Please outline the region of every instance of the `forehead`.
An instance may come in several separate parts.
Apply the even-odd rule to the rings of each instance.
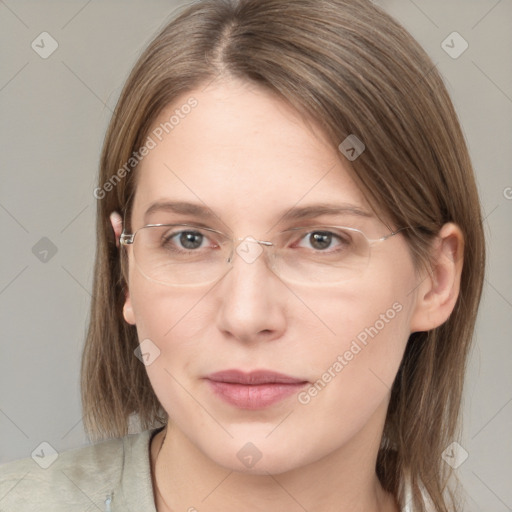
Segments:
[[[318,126],[313,122],[306,123],[284,100],[266,90],[248,83],[233,80],[214,83],[203,90],[199,88],[184,94],[162,112],[149,131],[154,146],[139,164],[133,217],[138,224],[148,207],[155,202],[167,199],[198,203],[234,221],[247,218],[268,224],[285,208],[317,202],[332,203],[349,203],[370,210],[347,170],[349,162],[343,160],[338,151],[329,144]]]

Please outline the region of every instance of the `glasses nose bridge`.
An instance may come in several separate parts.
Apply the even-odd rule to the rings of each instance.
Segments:
[[[247,263],[252,263],[264,252],[264,248],[267,247],[271,250],[269,256],[270,258],[268,263],[272,264],[272,259],[274,256],[274,252],[275,246],[274,242],[266,240],[258,240],[251,236],[247,236],[243,237],[231,237],[231,248],[227,263],[232,264],[234,259],[234,253],[237,252],[238,256],[243,259]],[[261,247],[261,251],[252,251],[252,255],[250,249],[239,249],[243,244],[243,242],[252,244],[252,246],[257,245]]]
[[[253,243],[257,243],[261,245],[271,246],[275,244],[272,241],[258,240],[251,236],[246,236],[244,237],[235,237],[231,240],[234,242],[243,241],[249,241]]]

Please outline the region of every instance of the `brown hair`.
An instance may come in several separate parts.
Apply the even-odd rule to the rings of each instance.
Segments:
[[[383,487],[403,502],[402,480],[409,474],[414,510],[425,511],[421,493],[422,484],[438,511],[446,511],[455,494],[446,486],[453,472],[441,457],[443,450],[460,435],[459,413],[465,369],[482,289],[485,263],[485,248],[480,205],[467,147],[449,95],[435,66],[411,35],[385,12],[366,0],[208,0],[192,4],[162,29],[139,58],[125,84],[107,132],[101,157],[97,201],[97,246],[90,322],[83,354],[81,377],[84,427],[91,440],[127,435],[130,416],[138,417],[142,429],[158,427],[168,419],[153,391],[144,366],[133,354],[139,343],[135,326],[125,323],[122,312],[126,288],[124,251],[118,251],[108,216],[115,210],[126,215],[128,225],[136,175],[133,155],[143,144],[158,114],[179,96],[215,79],[229,76],[256,83],[284,99],[304,116],[317,122],[335,147],[349,135],[354,133],[367,147],[348,169],[372,207],[395,225],[412,227],[404,232],[416,264],[428,264],[428,249],[443,223],[454,222],[461,228],[465,241],[464,259],[459,296],[450,318],[436,329],[411,334],[392,391],[376,470]]]

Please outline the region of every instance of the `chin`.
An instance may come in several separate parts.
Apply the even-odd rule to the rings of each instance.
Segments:
[[[258,437],[254,436],[238,436],[224,445],[208,446],[205,454],[216,464],[228,470],[243,474],[257,475],[280,474],[296,469],[315,459],[314,454],[307,454],[296,448],[300,446],[304,447],[308,441],[289,443],[285,443],[280,439],[271,440],[264,437],[269,433],[265,430],[265,434]]]

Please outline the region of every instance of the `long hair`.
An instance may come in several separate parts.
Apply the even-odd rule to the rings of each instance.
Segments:
[[[137,61],[121,93],[105,137],[97,187],[97,247],[89,327],[81,367],[82,404],[85,431],[91,440],[127,435],[130,419],[136,416],[142,429],[158,427],[168,419],[151,386],[145,368],[133,354],[139,343],[135,326],[125,323],[122,312],[127,285],[125,251],[118,251],[108,216],[115,210],[126,216],[128,227],[140,156],[156,117],[175,99],[217,78],[232,77],[255,83],[280,96],[305,118],[317,121],[335,148],[351,134],[365,143],[365,150],[347,169],[372,207],[395,225],[411,227],[403,232],[416,266],[429,269],[428,250],[444,222],[454,222],[461,228],[465,242],[460,293],[450,318],[436,329],[411,334],[392,389],[376,470],[383,487],[402,502],[404,478],[409,478],[414,510],[424,511],[423,488],[438,511],[454,510],[447,503],[456,499],[448,484],[454,473],[440,455],[460,434],[460,408],[464,376],[482,290],[485,264],[485,245],[480,204],[469,154],[454,108],[439,73],[426,53],[400,24],[368,0],[206,0],[189,5],[159,32]]]

